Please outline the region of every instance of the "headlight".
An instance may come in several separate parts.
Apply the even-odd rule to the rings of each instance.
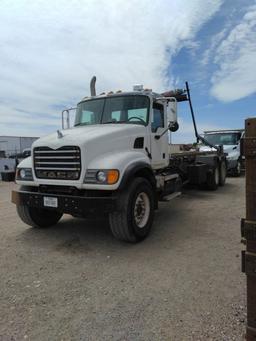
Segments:
[[[98,173],[97,171],[96,177],[98,181],[102,183],[106,182],[107,178],[107,172],[103,171],[99,171]]]
[[[84,182],[86,183],[101,184],[106,184],[110,185],[114,184],[118,181],[119,177],[119,171],[115,169],[104,170],[100,170],[88,169],[86,173]]]
[[[30,168],[17,168],[16,175],[16,180],[22,180],[29,181],[33,181],[32,169]]]
[[[21,169],[20,172],[20,178],[23,179],[26,177],[26,170],[25,169]]]

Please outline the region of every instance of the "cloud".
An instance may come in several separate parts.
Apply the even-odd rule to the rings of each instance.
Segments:
[[[172,55],[194,38],[195,34],[202,26],[220,7],[222,0],[162,0],[155,2],[142,1],[104,0],[62,0],[55,2],[40,0],[2,0],[0,14],[0,45],[1,51],[0,60],[1,66],[0,89],[0,134],[6,134],[5,128],[9,123],[12,134],[26,131],[31,132],[35,126],[40,125],[42,133],[50,123],[56,127],[56,118],[60,116],[55,107],[60,106],[66,107],[72,105],[89,93],[89,80],[95,74],[98,80],[97,92],[122,89],[130,90],[133,84],[142,83],[147,87],[160,91],[170,86],[171,79],[167,77]],[[18,119],[19,125],[12,126],[10,116],[14,124]],[[25,117],[21,112],[28,113]]]
[[[227,102],[237,100],[256,93],[255,61],[256,59],[256,42],[255,38],[256,34],[256,5],[255,5],[248,8],[240,23],[238,24],[230,30],[228,35],[223,39],[217,40],[219,44],[216,48],[214,62],[218,67],[212,78],[212,83],[211,94],[219,100]],[[223,31],[219,33],[219,38],[223,38],[225,32]],[[207,54],[205,57],[205,61],[207,61]]]
[[[202,56],[202,59],[199,61],[202,66],[206,66],[210,63],[211,63],[212,56],[216,53],[216,50],[223,39],[228,32],[228,26],[230,25],[225,25],[225,27],[219,32],[213,36],[212,36],[210,40],[210,44],[209,48],[205,50]]]

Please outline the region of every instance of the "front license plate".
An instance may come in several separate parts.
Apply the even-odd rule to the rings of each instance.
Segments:
[[[54,197],[45,197],[43,198],[44,200],[44,206],[47,207],[52,207],[57,208],[58,206],[58,198]]]

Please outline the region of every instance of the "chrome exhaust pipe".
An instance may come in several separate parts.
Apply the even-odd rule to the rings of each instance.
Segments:
[[[96,90],[95,86],[96,80],[96,76],[93,76],[90,82],[90,90],[92,98],[94,96],[96,96]]]

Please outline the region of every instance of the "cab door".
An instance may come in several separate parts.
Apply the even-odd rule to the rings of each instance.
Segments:
[[[159,169],[165,167],[169,164],[168,143],[168,132],[164,132],[166,133],[158,139],[157,137],[161,135],[167,128],[167,124],[165,114],[165,108],[163,104],[158,102],[153,102],[152,112],[151,119],[151,158],[152,156],[151,162],[153,169]]]

